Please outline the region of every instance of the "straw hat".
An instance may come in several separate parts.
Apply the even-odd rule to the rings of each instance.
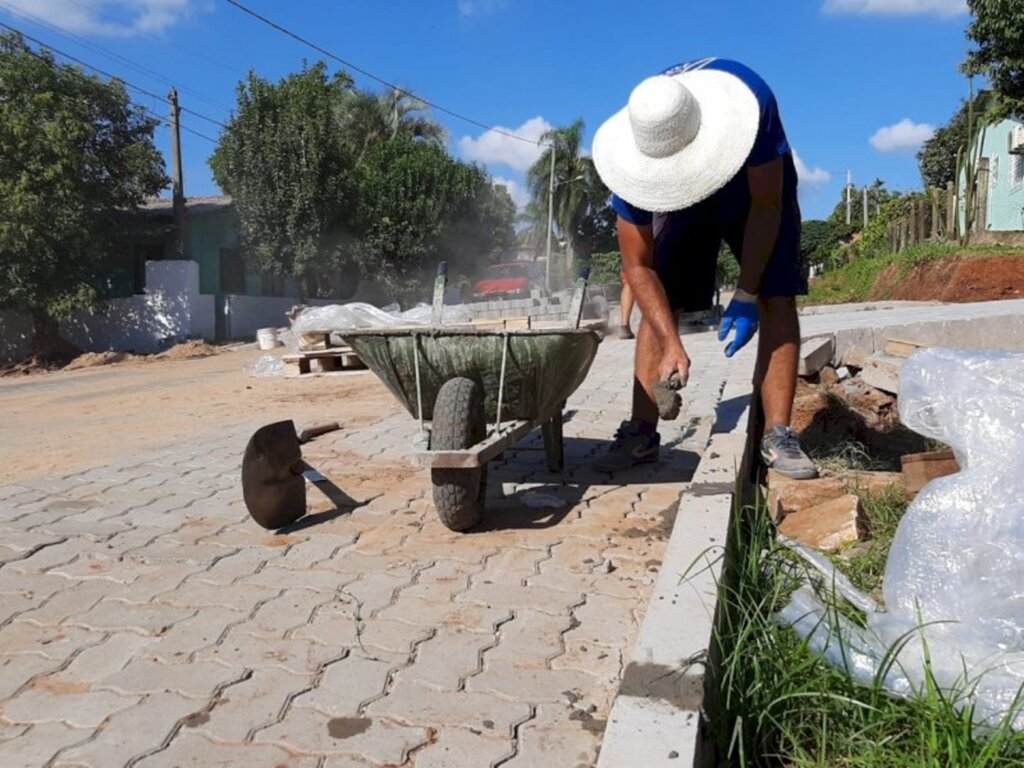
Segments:
[[[711,196],[735,176],[747,159],[755,141],[760,119],[760,108],[755,94],[736,76],[720,71],[704,69],[647,78],[633,90],[627,106],[607,120],[596,133],[593,144],[593,159],[599,175],[610,190],[631,205],[652,212],[667,212],[686,208]]]

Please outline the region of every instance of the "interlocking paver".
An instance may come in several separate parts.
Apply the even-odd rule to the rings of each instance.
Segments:
[[[35,677],[56,671],[64,664],[64,659],[47,657],[35,654],[17,654],[15,655],[0,655],[0,700],[8,698],[21,689]]]
[[[316,687],[298,696],[294,702],[294,707],[314,709],[332,716],[353,716],[361,713],[365,705],[377,699],[384,693],[390,673],[394,666],[391,662],[369,657],[363,651],[356,651],[328,666]]]
[[[495,645],[485,653],[486,663],[501,662],[523,667],[547,667],[550,660],[561,654],[564,649],[562,637],[574,624],[574,620],[568,615],[552,615],[530,610],[517,610],[513,620],[502,624]]]
[[[439,630],[435,635],[418,646],[415,664],[396,673],[395,680],[410,680],[425,686],[454,691],[459,688],[464,678],[478,671],[481,665],[483,651],[492,645],[494,640],[492,635],[455,628]]]
[[[581,593],[573,593],[542,587],[525,587],[518,584],[481,583],[475,583],[467,590],[456,597],[456,602],[463,602],[517,609],[532,609],[540,612],[566,616],[583,599]]]
[[[310,687],[314,676],[294,674],[279,667],[262,667],[253,670],[251,677],[225,689],[204,716],[193,718],[188,727],[193,728],[218,741],[240,743],[246,741],[250,734],[279,720],[292,697]]]
[[[133,707],[113,714],[91,740],[61,751],[53,766],[59,768],[85,765],[91,768],[102,768],[126,765],[128,761],[160,746],[175,728],[179,720],[187,718],[196,712],[196,702],[171,693],[159,693],[148,697]]]
[[[483,672],[466,680],[466,691],[494,694],[510,699],[535,703],[545,701],[560,701],[564,699],[566,691],[571,691],[578,695],[590,690],[597,684],[597,677],[574,669],[549,669],[534,667],[515,666],[511,664],[487,661]]]
[[[212,662],[168,663],[144,657],[137,657],[120,671],[104,679],[99,685],[127,694],[152,694],[171,691],[193,698],[208,698],[220,687],[240,678],[243,672]]]
[[[89,738],[93,732],[92,728],[76,728],[60,722],[49,722],[35,725],[26,729],[24,733],[16,738],[0,742],[0,763],[6,768],[38,768],[46,764],[59,750]]]
[[[183,730],[175,738],[167,749],[155,753],[135,763],[140,768],[236,768],[241,766],[247,768],[317,768],[318,761],[315,757],[295,755],[279,747],[269,744],[221,744],[200,734]]]
[[[70,624],[98,631],[132,631],[147,635],[155,635],[166,631],[176,623],[190,617],[195,614],[195,609],[184,608],[155,604],[146,605],[134,603],[127,603],[114,599],[101,601],[89,610],[68,620]]]
[[[246,623],[246,632],[254,637],[263,638],[281,638],[290,630],[302,627],[308,624],[315,611],[323,606],[329,605],[339,599],[332,593],[323,593],[301,589],[291,589],[262,603],[251,620]]]
[[[323,664],[342,655],[346,650],[342,647],[325,645],[304,639],[267,639],[247,635],[244,624],[232,628],[222,642],[199,651],[195,656],[196,661],[215,661],[232,669],[256,669],[268,667],[278,667],[296,674],[312,674]]]
[[[61,722],[77,728],[96,728],[110,715],[136,705],[143,697],[126,695],[107,690],[93,690],[88,684],[68,683],[50,683],[45,679],[38,679],[27,689],[4,704],[4,716],[9,722],[29,724]]]
[[[380,717],[330,717],[321,713],[293,708],[284,720],[256,734],[256,741],[262,743],[274,743],[300,754],[318,754],[359,755],[376,764],[402,765],[410,751],[430,741],[432,732],[429,728],[408,725]]]
[[[137,653],[153,642],[151,638],[128,632],[119,632],[106,637],[102,641],[87,648],[77,655],[67,667],[47,677],[42,681],[49,685],[95,684],[118,672],[126,666]]]
[[[601,734],[587,731],[581,726],[570,725],[557,728],[546,728],[532,727],[528,724],[520,729],[518,749],[516,756],[503,765],[518,768],[531,768],[542,765],[559,766],[563,768],[588,768],[595,763]]]
[[[532,710],[528,703],[503,699],[490,694],[467,691],[457,692],[440,691],[408,681],[394,683],[387,697],[374,702],[365,709],[365,713],[371,717],[376,715],[396,717],[405,722],[430,727],[453,726],[481,730],[493,730],[499,734],[512,736],[514,726],[529,718]]]
[[[456,766],[490,766],[513,754],[513,747],[510,739],[502,738],[486,729],[483,733],[460,728],[449,728],[441,731],[436,742],[416,753],[415,768],[452,768]],[[553,766],[557,764],[551,763],[544,763]]]

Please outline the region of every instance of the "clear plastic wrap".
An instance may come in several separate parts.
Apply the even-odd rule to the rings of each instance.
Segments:
[[[280,376],[284,374],[284,363],[279,357],[269,353],[265,353],[258,358],[249,366],[248,372],[248,376],[258,378]]]
[[[399,312],[397,306],[381,309],[369,304],[354,302],[353,303],[308,307],[299,312],[292,321],[292,331],[298,334],[313,332],[322,332],[395,327],[404,327],[412,325],[430,325],[433,308],[423,302],[404,312]],[[470,311],[463,305],[446,305],[443,309],[443,323],[447,325],[467,323],[471,320]]]
[[[896,695],[912,695],[924,687],[928,668],[937,684],[966,705],[973,705],[976,723],[993,725],[1012,713],[1015,728],[1024,728],[1021,691],[1024,686],[1024,355],[1011,353],[934,349],[917,352],[902,368],[899,403],[901,419],[908,428],[951,445],[962,469],[959,473],[931,481],[914,499],[900,524],[890,550],[883,581],[885,609],[868,613],[866,630],[839,619],[809,587],[802,588],[779,616],[836,665],[845,667],[856,680],[868,683],[881,672],[885,686]]]

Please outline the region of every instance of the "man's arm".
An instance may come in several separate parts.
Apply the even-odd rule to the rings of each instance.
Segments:
[[[660,348],[662,356],[658,370],[660,380],[667,380],[672,373],[678,373],[683,385],[687,382],[690,363],[677,331],[677,322],[669,304],[666,292],[654,268],[654,242],[652,226],[631,224],[619,216],[617,222],[618,239],[623,259],[623,273],[643,314],[644,322],[649,323]]]
[[[762,278],[772,255],[778,235],[781,221],[784,173],[783,156],[779,156],[767,163],[748,168],[748,179],[751,201],[750,208],[745,226],[738,288],[756,296],[760,290]]]

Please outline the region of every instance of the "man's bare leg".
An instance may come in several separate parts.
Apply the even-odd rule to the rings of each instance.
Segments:
[[[796,387],[800,341],[799,321],[796,309],[795,299],[784,297],[759,299],[759,335],[758,358],[755,370],[755,386],[759,390],[765,418],[765,436],[756,436],[761,442],[762,457],[767,464],[781,473],[795,479],[808,479],[817,476],[817,469],[800,447],[799,442],[789,429],[791,420]]]
[[[662,355],[662,350],[653,331],[647,322],[642,319],[639,328],[635,355],[632,410],[632,418],[650,425],[655,429],[658,422],[658,411],[653,390],[654,383],[657,379],[658,368]]]
[[[632,289],[623,275],[622,281],[623,286],[620,298],[620,321],[619,338],[632,339],[631,319],[634,305],[634,297]]]
[[[755,373],[755,385],[759,385],[768,429],[778,426],[790,426],[796,387],[800,340],[799,321],[794,298],[786,297],[759,299],[759,333],[758,358]]]

